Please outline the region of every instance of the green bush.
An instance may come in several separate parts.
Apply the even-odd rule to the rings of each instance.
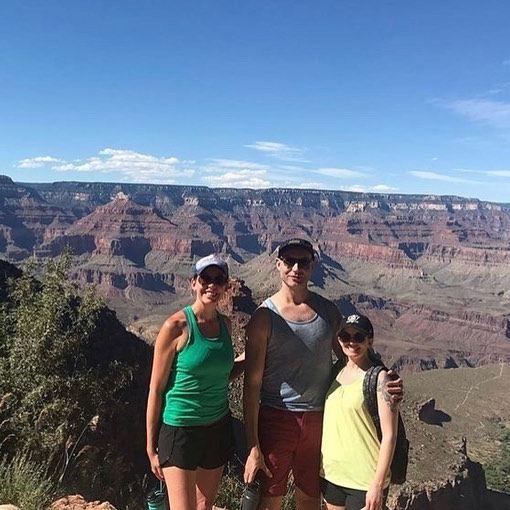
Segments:
[[[87,497],[112,498],[118,503],[135,490],[137,476],[146,469],[137,459],[143,447],[143,393],[140,382],[148,349],[142,341],[125,331],[113,314],[90,288],[80,296],[68,276],[71,260],[70,253],[64,253],[58,260],[48,262],[39,281],[34,278],[36,267],[30,264],[21,276],[11,280],[7,295],[7,301],[0,305],[0,453],[16,460],[19,451],[31,451],[31,462],[47,467],[70,491],[79,490]]]
[[[485,466],[486,479],[488,487],[505,493],[509,493],[510,483],[510,427],[500,424],[498,434],[498,440],[500,443],[500,451],[498,456],[489,464]]]
[[[56,487],[52,479],[48,474],[44,467],[34,461],[25,453],[16,454],[11,460],[4,456],[0,461],[0,504],[5,504],[9,503],[17,506],[24,510],[39,510],[46,507],[50,504],[56,493]]]

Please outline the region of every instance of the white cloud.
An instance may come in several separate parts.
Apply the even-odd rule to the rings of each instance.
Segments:
[[[246,188],[266,188],[271,185],[270,181],[265,179],[266,171],[264,170],[254,170],[243,169],[236,171],[227,172],[217,175],[208,175],[204,177],[204,180],[213,186],[223,187]]]
[[[341,168],[321,168],[312,171],[315,173],[331,177],[340,178],[354,178],[365,177],[365,173],[349,169]]]
[[[300,189],[314,189],[316,190],[327,189],[327,186],[323,183],[310,181],[312,182],[303,182],[293,186]]]
[[[340,189],[344,191],[346,191],[364,193],[368,191],[366,187],[362,185],[356,184],[348,186],[341,186]]]
[[[33,158],[28,158],[20,160],[16,166],[19,168],[38,168],[46,166],[49,164],[62,162],[62,160],[51,156],[38,156]]]
[[[447,102],[446,107],[458,114],[463,116],[474,122],[479,122],[493,125],[499,127],[510,127],[510,103],[501,101],[496,101],[485,99],[466,99]]]
[[[119,173],[122,179],[137,182],[150,182],[171,183],[175,182],[176,178],[193,176],[194,170],[190,167],[193,162],[181,162],[175,157],[159,157],[130,150],[106,148],[99,151],[98,155],[82,159],[76,159],[72,161],[68,161],[48,156],[40,156],[19,161],[18,167],[22,168],[37,167],[46,167],[56,171],[65,172],[73,171],[80,172]]]
[[[308,161],[302,157],[305,150],[300,148],[291,146],[280,142],[262,141],[257,141],[253,143],[245,145],[246,148],[251,148],[264,153],[281,160],[299,162],[306,162]]]
[[[210,159],[208,163],[200,169],[207,174],[202,179],[209,185],[220,187],[249,188],[266,188],[271,186],[271,182],[265,178],[270,167],[266,165],[248,161],[227,159]]]
[[[213,172],[224,171],[225,169],[234,170],[264,171],[267,171],[269,167],[266,165],[261,164],[247,161],[240,160],[224,159],[210,159],[208,164],[207,164],[201,168],[207,172]]]
[[[377,184],[379,185],[372,186],[370,189],[371,191],[381,193],[390,193],[398,190],[399,189],[385,184]]]
[[[435,172],[427,171],[410,171],[409,174],[422,179],[448,182],[459,183],[475,183],[479,184],[479,182],[458,177],[456,177],[444,174],[440,174]]]
[[[498,170],[496,171],[486,171],[487,175],[497,176],[506,177],[510,177],[510,170]]]

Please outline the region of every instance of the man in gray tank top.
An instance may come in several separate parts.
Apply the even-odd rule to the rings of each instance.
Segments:
[[[248,449],[244,478],[246,483],[250,483],[257,477],[261,482],[263,492],[259,510],[279,510],[287,488],[288,478],[291,470],[294,478],[297,510],[318,510],[320,500],[319,475],[323,404],[330,382],[332,363],[332,350],[341,355],[337,337],[342,321],[341,315],[333,303],[308,289],[308,282],[317,260],[317,254],[311,243],[303,239],[291,239],[278,246],[276,267],[281,280],[281,289],[268,299],[256,310],[247,327],[243,406]],[[389,393],[402,394],[402,386],[400,380],[388,384]]]

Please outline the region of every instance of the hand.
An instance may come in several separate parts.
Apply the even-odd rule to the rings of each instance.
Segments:
[[[250,451],[250,453],[246,461],[244,475],[244,482],[248,484],[252,483],[254,481],[258,471],[261,470],[270,478],[272,478],[272,474],[265,464],[263,456],[259,446],[254,446]]]
[[[368,490],[366,494],[366,503],[365,510],[379,510],[382,508],[383,494],[383,489],[378,485],[371,485]]]
[[[162,469],[159,462],[159,458],[156,452],[148,452],[149,462],[150,460],[151,469],[154,474],[159,480],[164,481],[164,478]]]
[[[404,396],[403,382],[399,375],[393,370],[388,370],[388,376],[389,378],[385,384],[387,392],[391,395],[392,402],[396,404],[402,401]]]

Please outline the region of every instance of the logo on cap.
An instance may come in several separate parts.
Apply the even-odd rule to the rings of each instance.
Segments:
[[[359,321],[361,317],[360,316],[356,314],[351,314],[353,315],[348,316],[346,320],[346,323],[353,324],[357,324]]]

